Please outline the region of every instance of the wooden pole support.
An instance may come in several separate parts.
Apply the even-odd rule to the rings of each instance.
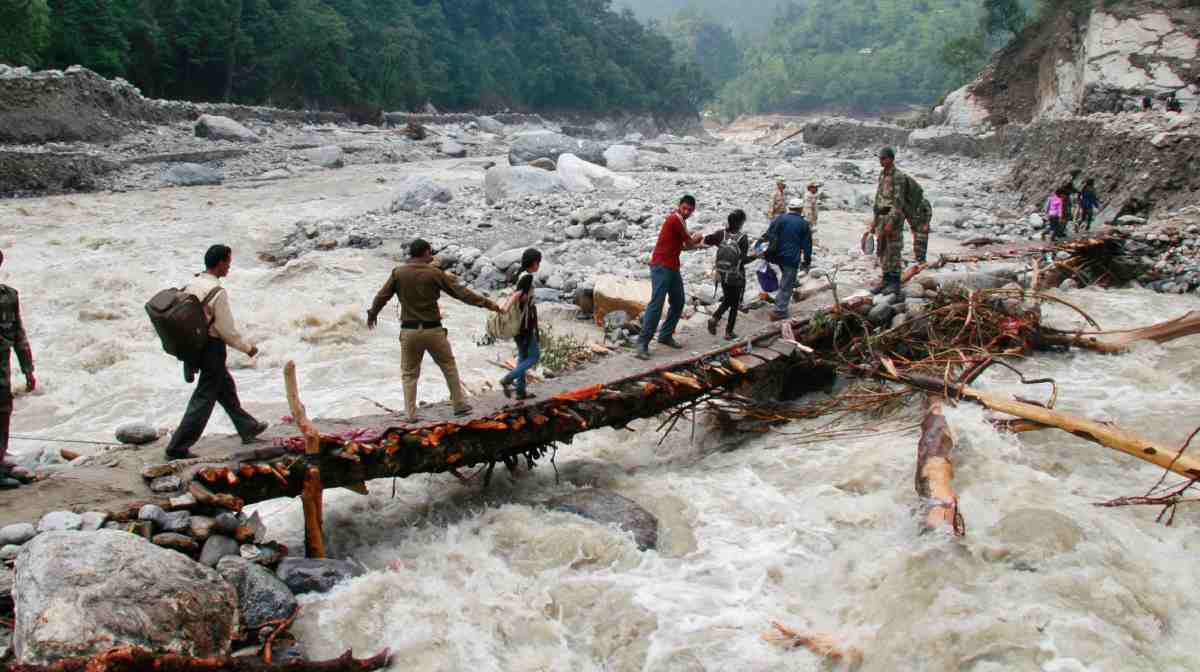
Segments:
[[[302,490],[301,498],[304,511],[306,556],[310,558],[326,558],[325,536],[323,530],[323,488],[319,463],[321,448],[320,434],[307,416],[307,412],[299,397],[295,363],[290,360],[285,366],[284,372],[285,386],[289,407],[294,420],[305,437],[305,453],[307,465]]]
[[[955,443],[953,435],[944,415],[942,401],[931,396],[927,413],[921,427],[921,436],[919,441],[915,488],[918,494],[930,503],[926,511],[924,524],[927,529],[947,528],[956,536],[963,536],[965,532],[964,526],[959,524],[958,500],[952,485],[954,471],[951,456]]]

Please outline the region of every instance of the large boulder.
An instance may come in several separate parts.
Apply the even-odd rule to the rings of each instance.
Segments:
[[[841,146],[848,147],[878,149],[884,146],[896,146],[905,144],[911,131],[898,126],[876,122],[867,122],[846,118],[827,118],[806,124],[803,129],[803,136],[806,143],[824,148]]]
[[[614,145],[605,150],[604,154],[606,161],[606,166],[613,170],[627,171],[637,168],[639,161],[639,152],[638,148],[630,145]]]
[[[577,139],[561,134],[548,131],[539,131],[517,135],[509,151],[509,161],[512,166],[526,165],[539,158],[545,158],[556,160],[563,154],[573,154],[595,164],[604,165],[606,161],[604,154],[606,145],[594,141]]]
[[[444,155],[454,158],[465,158],[467,155],[467,149],[459,143],[452,140],[446,140],[439,145],[439,152]]]
[[[24,546],[16,561],[14,648],[20,663],[43,664],[65,657],[90,656],[120,645],[140,646],[154,651],[201,657],[228,655],[238,620],[238,605],[235,590],[217,573],[176,552],[160,548],[135,535],[108,529],[91,532],[49,532],[40,535]]]
[[[656,548],[658,533],[658,521],[654,516],[632,500],[609,490],[593,488],[585,488],[550,500],[547,505],[551,509],[572,513],[605,525],[614,525],[632,534],[639,549],[643,550]]]
[[[449,203],[453,198],[452,192],[446,187],[427,176],[411,175],[400,182],[398,186],[390,208],[391,212],[407,211],[412,212],[432,203]]]
[[[484,132],[499,135],[503,135],[505,131],[505,127],[503,123],[490,116],[481,116],[476,119],[477,126]]]
[[[201,116],[195,123],[194,130],[196,136],[213,140],[222,140],[238,142],[261,142],[260,138],[252,131],[236,121],[224,116],[206,114]]]
[[[609,191],[628,191],[634,189],[638,186],[637,181],[630,177],[619,175],[605,167],[588,162],[573,154],[568,153],[560,156],[557,163],[557,173],[561,178],[567,189],[574,192],[586,192],[598,190]]]
[[[223,175],[220,170],[200,164],[190,163],[183,163],[172,166],[163,173],[163,181],[167,184],[175,186],[199,186],[220,185],[223,181]]]
[[[129,423],[118,427],[115,433],[115,438],[121,443],[131,445],[142,445],[155,442],[159,437],[157,428],[145,423]]]
[[[335,145],[331,145],[304,150],[300,153],[305,160],[311,163],[325,168],[334,169],[344,167],[344,150],[340,147]]]
[[[520,196],[547,194],[566,190],[566,186],[558,172],[551,172],[530,166],[519,166],[511,167],[498,166],[488,169],[485,175],[484,186],[487,201],[492,203]]]
[[[243,624],[248,628],[257,628],[269,622],[290,617],[296,611],[296,599],[287,586],[273,573],[261,566],[243,558],[234,556],[228,556],[221,559],[216,566],[217,572],[235,588]]]
[[[624,311],[630,320],[636,321],[649,303],[651,296],[651,283],[647,280],[640,280],[612,275],[601,275],[596,280],[592,294],[593,316],[597,325],[603,326],[605,316],[610,312]]]

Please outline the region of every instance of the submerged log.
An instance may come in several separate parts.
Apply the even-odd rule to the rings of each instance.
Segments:
[[[367,672],[384,668],[390,663],[390,650],[385,650],[370,658],[356,659],[350,651],[335,659],[324,661],[289,660],[285,662],[269,663],[253,656],[196,658],[172,654],[159,654],[137,647],[119,647],[93,657],[64,659],[47,665],[15,664],[10,668],[11,672]]]
[[[1043,343],[1052,346],[1064,346],[1088,349],[1105,354],[1117,354],[1125,352],[1135,343],[1141,341],[1150,341],[1161,344],[1183,337],[1200,334],[1200,311],[1191,311],[1177,318],[1143,328],[1108,333],[1106,338],[1100,339],[1093,336],[1086,337],[1059,330],[1046,330],[1043,334]]]
[[[965,536],[965,526],[959,513],[957,496],[951,483],[954,471],[951,456],[955,443],[953,435],[943,413],[942,401],[930,396],[928,411],[922,424],[918,450],[915,487],[918,494],[928,502],[924,523],[927,529],[947,529],[956,536]]]
[[[1138,435],[1116,426],[1072,415],[1034,404],[1001,397],[965,386],[947,385],[943,379],[911,373],[898,376],[897,381],[932,392],[951,394],[958,398],[976,402],[994,411],[1057,428],[1090,441],[1135,457],[1191,479],[1200,479],[1200,457],[1183,454],[1178,450]]]
[[[794,648],[803,648],[807,649],[816,655],[837,662],[844,662],[851,666],[860,665],[863,661],[863,652],[861,648],[849,644],[837,637],[826,633],[799,632],[777,622],[771,622],[773,629],[762,636],[763,640]]]

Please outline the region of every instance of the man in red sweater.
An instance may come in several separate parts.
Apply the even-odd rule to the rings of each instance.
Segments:
[[[685,306],[685,291],[680,268],[680,255],[682,251],[703,247],[702,234],[691,234],[685,224],[696,209],[696,202],[693,196],[685,195],[680,201],[677,208],[667,217],[661,228],[651,259],[652,297],[643,314],[642,326],[636,355],[641,359],[649,359],[649,342],[657,330],[659,343],[677,349],[683,347],[672,336]],[[669,297],[669,304],[666,318],[660,330],[658,329],[664,303]]]

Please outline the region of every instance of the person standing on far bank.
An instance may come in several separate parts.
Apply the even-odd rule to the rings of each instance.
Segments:
[[[502,311],[508,311],[514,303],[520,303],[522,318],[520,330],[514,339],[518,349],[518,361],[512,371],[501,379],[502,391],[506,397],[511,397],[515,386],[516,398],[520,400],[530,399],[536,396],[527,392],[527,374],[540,360],[540,339],[534,286],[534,278],[540,268],[542,253],[534,248],[529,248],[523,253],[521,261],[521,271],[517,281],[516,290],[502,307]]]
[[[688,232],[686,222],[697,208],[694,196],[685,195],[663,224],[651,258],[651,276],[652,290],[651,299],[644,312],[636,356],[641,359],[649,359],[649,343],[658,329],[657,342],[677,350],[683,348],[674,338],[674,331],[683,311],[686,298],[681,271],[680,255],[683,250],[690,250],[703,246],[702,235]],[[664,302],[670,299],[666,319],[658,331]]]
[[[184,290],[202,303],[212,290],[219,289],[203,309],[210,322],[209,337],[200,361],[186,365],[189,376],[194,370],[199,369],[199,380],[182,419],[165,450],[167,459],[184,459],[195,457],[188,451],[201,437],[216,405],[220,404],[231,420],[244,443],[251,443],[268,428],[268,424],[257,420],[244,410],[239,399],[235,382],[227,367],[227,348],[232,347],[252,358],[258,354],[258,348],[245,340],[236,327],[227,292],[221,285],[221,279],[228,275],[232,262],[232,250],[228,246],[218,244],[210,247],[205,254],[205,271],[197,275]]]
[[[427,351],[444,374],[456,417],[467,415],[473,410],[466,402],[447,330],[443,328],[438,303],[441,293],[445,292],[462,302],[497,312],[501,309],[495,302],[468,289],[454,276],[433,265],[434,254],[430,242],[417,238],[409,246],[409,261],[393,270],[368,311],[367,327],[372,330],[376,327],[379,314],[393,296],[398,298],[401,308],[401,360],[403,389],[406,412],[411,423],[417,421],[417,393],[421,366]]]
[[[768,221],[772,221],[779,216],[786,213],[788,200],[787,187],[783,176],[776,176],[776,190],[773,195],[771,201],[767,214]]]
[[[11,478],[14,465],[6,461],[11,415],[13,408],[13,397],[10,380],[11,352],[15,351],[21,370],[24,375],[28,392],[35,391],[37,383],[35,377],[32,351],[24,330],[20,312],[18,292],[9,286],[0,284],[0,489],[8,489],[18,487],[20,482]],[[4,256],[0,250],[0,266],[3,266]]]

